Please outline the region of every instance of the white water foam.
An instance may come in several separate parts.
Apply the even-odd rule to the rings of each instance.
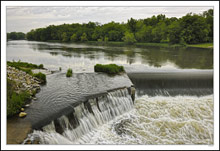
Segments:
[[[128,105],[125,103],[123,104],[116,104],[119,102],[126,102],[126,97],[123,97],[124,100],[112,99],[111,103],[105,104],[104,98],[100,109],[106,112],[100,112],[95,104],[92,106],[94,114],[82,112],[80,113],[84,114],[80,120],[80,124],[82,125],[73,130],[66,129],[62,135],[54,131],[53,123],[45,127],[43,131],[34,131],[31,136],[39,137],[42,144],[213,144],[213,131],[214,127],[213,120],[213,95],[199,97],[189,96],[180,96],[170,97],[160,96],[150,97],[146,95],[136,100],[134,107],[131,111],[132,104]],[[126,110],[126,106],[130,111],[122,115]],[[109,109],[113,110],[115,114],[108,114],[110,113]],[[130,99],[127,103],[132,103]],[[107,107],[109,110],[106,110]]]

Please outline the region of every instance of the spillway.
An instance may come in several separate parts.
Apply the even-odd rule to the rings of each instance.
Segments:
[[[49,78],[49,84],[37,95],[44,103],[48,103],[48,99],[53,102],[52,106],[63,109],[56,113],[53,108],[47,112],[54,116],[48,116],[42,120],[33,121],[34,130],[23,143],[29,141],[33,142],[37,140],[40,144],[213,144],[213,70],[195,70],[186,70],[183,72],[178,71],[168,72],[142,72],[134,73],[129,72],[128,75],[123,75],[112,77],[100,74],[91,75],[83,74],[77,74],[71,80],[66,78],[61,74],[54,75]],[[78,98],[79,102],[72,99],[72,104],[68,101],[72,98]],[[36,113],[36,117],[32,116],[33,120],[43,114]],[[62,108],[68,102],[72,105],[65,108]],[[50,79],[56,81],[56,84],[50,83]],[[71,90],[75,86],[81,89],[74,88],[74,94]],[[134,96],[134,89],[136,93],[136,99]],[[64,104],[61,100],[66,100]],[[79,94],[84,97],[78,97]],[[93,85],[98,82],[95,86]]]

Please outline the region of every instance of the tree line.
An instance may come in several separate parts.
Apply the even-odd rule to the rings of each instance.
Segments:
[[[45,28],[33,29],[25,35],[28,40],[46,41],[57,40],[65,42],[71,42],[98,41],[108,41],[125,42],[131,44],[136,42],[151,43],[160,43],[183,44],[190,44],[212,42],[213,40],[213,9],[209,9],[201,14],[195,14],[189,13],[184,16],[180,18],[173,17],[169,18],[162,14],[148,18],[142,19],[136,19],[130,18],[127,23],[118,23],[113,21],[109,23],[101,25],[100,23],[94,22],[85,23],[81,24],[77,23],[69,24],[56,25],[51,25]]]
[[[11,33],[7,33],[7,40],[24,40],[26,35],[24,34],[26,33],[18,32],[9,32]]]

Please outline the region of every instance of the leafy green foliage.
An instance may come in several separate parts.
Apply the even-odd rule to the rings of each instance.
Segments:
[[[45,28],[40,28],[32,30],[26,34],[27,39],[30,40],[44,41],[53,40],[58,40],[63,42],[67,42],[72,41],[72,42],[97,41],[102,43],[107,41],[110,42],[114,41],[121,42],[123,41],[130,44],[134,44],[136,42],[149,43],[147,42],[158,43],[165,42],[173,44],[185,44],[205,43],[213,41],[213,9],[209,9],[201,14],[192,14],[190,13],[180,18],[173,17],[169,18],[162,14],[148,18],[142,19],[136,19],[130,18],[127,23],[120,23],[112,22],[105,24],[101,25],[95,22],[90,22],[86,24],[72,23],[74,24],[51,25]]]
[[[77,35],[75,34],[73,34],[70,38],[70,40],[74,42],[78,41]]]
[[[133,33],[126,32],[124,38],[123,36],[123,41],[128,44],[133,44],[137,41],[136,40]]]
[[[72,75],[72,69],[68,68],[70,69],[67,70],[66,77],[71,77]]]
[[[137,20],[136,20],[132,18],[130,20],[129,19],[127,24],[131,32],[134,33],[136,32],[136,28]]]
[[[42,84],[46,83],[46,75],[40,72],[38,73],[36,73],[31,76],[33,76],[39,79],[40,81],[41,79],[41,83],[44,83]]]
[[[110,74],[114,74],[112,75],[117,74],[118,74],[125,71],[123,66],[119,66],[115,64],[101,65],[103,64],[96,64],[94,67],[95,72],[102,72]]]
[[[24,40],[25,38],[25,34],[21,32],[9,32],[11,33],[7,33],[7,40],[10,40],[8,39],[13,40]]]
[[[19,112],[20,109],[26,102],[30,97],[30,94],[29,93],[25,91],[25,92],[16,93],[15,90],[15,82],[7,78],[7,117],[9,117]]]
[[[18,61],[19,62],[12,61],[14,62],[7,61],[7,65],[14,67],[18,69],[24,68],[37,69],[43,69],[43,64],[38,65],[30,63]]]
[[[80,38],[82,42],[87,41],[88,41],[86,33],[83,33],[83,34]]]
[[[44,68],[43,64],[38,65],[30,63],[18,61],[19,62],[16,62],[12,61],[14,62],[7,61],[7,65],[12,66],[10,67],[15,67],[15,68],[23,71],[37,78],[41,81],[41,83],[45,84],[46,82],[46,75],[40,72],[35,74],[33,74],[32,69],[42,69]]]

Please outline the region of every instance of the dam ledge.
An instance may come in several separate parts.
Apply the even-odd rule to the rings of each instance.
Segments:
[[[82,106],[88,110],[93,114],[91,108],[91,101],[89,100],[95,100],[97,107],[100,112],[102,112],[100,108],[99,102],[98,98],[102,98],[107,96],[109,93],[118,92],[121,90],[123,91],[127,91],[129,95],[129,100],[130,98],[134,104],[135,94],[135,89],[133,84],[130,80],[126,73],[120,74],[121,75],[109,76],[108,74],[102,73],[74,73],[74,75],[82,75],[90,77],[90,76],[94,78],[95,76],[98,80],[100,78],[99,77],[108,79],[112,79],[110,80],[105,80],[105,84],[104,82],[101,89],[96,93],[91,94],[84,91],[84,94],[82,94],[82,97],[77,97],[80,99],[78,100],[67,104],[62,107],[54,112],[47,115],[48,114],[39,114],[40,110],[44,110],[42,109],[37,109],[36,111],[34,105],[41,103],[39,100],[35,101],[32,100],[35,104],[30,103],[29,107],[25,108],[25,112],[27,112],[27,116],[23,118],[15,117],[14,118],[9,120],[8,126],[14,125],[13,132],[14,133],[19,135],[15,135],[17,136],[13,138],[12,139],[10,134],[7,135],[7,144],[19,144],[24,143],[24,138],[27,138],[28,134],[32,133],[35,130],[42,130],[42,128],[48,125],[52,122],[56,124],[56,130],[61,133],[61,130],[57,130],[58,128],[57,127],[61,127],[60,123],[56,121],[63,116],[72,117],[73,119],[77,119],[71,115],[76,112],[75,110],[78,106]],[[52,74],[50,73],[46,74],[49,76],[59,74],[64,74],[62,73],[56,72]],[[79,119],[77,123],[77,120],[74,127],[75,127],[79,126]],[[120,85],[117,83],[120,79],[125,82],[121,82]],[[25,143],[28,144],[31,142],[26,140]],[[8,128],[7,128],[8,132],[13,130]],[[76,77],[71,77],[70,80],[72,80],[71,78],[75,78]],[[92,82],[97,81],[95,80],[93,81],[89,81]],[[82,90],[82,87],[78,88]],[[42,89],[41,91],[37,93],[41,93]],[[33,115],[33,121],[32,119],[31,121],[32,117]],[[98,85],[94,84],[95,85],[98,87]],[[50,104],[47,105],[50,106]],[[102,87],[105,86],[107,87]]]

